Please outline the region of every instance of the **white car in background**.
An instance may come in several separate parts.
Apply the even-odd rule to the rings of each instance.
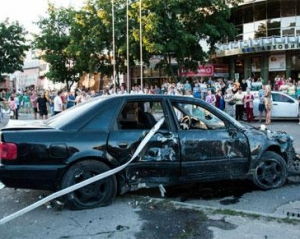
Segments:
[[[299,117],[299,101],[290,96],[282,92],[274,91],[271,92],[272,96],[272,105],[271,118],[274,119],[295,119]],[[259,105],[258,92],[259,91],[253,91],[251,92],[254,96],[254,103],[253,108],[254,116],[257,120],[259,116],[258,103]],[[265,114],[263,114],[263,117],[265,117]]]

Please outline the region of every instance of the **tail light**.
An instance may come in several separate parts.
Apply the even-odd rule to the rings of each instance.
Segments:
[[[0,159],[7,160],[13,160],[17,158],[17,145],[13,143],[0,142]]]

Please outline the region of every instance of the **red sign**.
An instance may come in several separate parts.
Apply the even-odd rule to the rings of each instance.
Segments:
[[[184,71],[182,72],[182,76],[191,77],[209,77],[214,75],[214,69],[213,65],[206,65],[202,66],[203,65],[199,66],[198,67],[197,71],[186,71],[188,72]]]

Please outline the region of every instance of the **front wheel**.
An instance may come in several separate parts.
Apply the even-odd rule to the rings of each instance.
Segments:
[[[117,189],[117,184],[116,179],[114,175],[108,177],[95,182],[77,190],[70,193],[64,196],[66,206],[72,209],[86,209],[104,206],[111,204],[112,200],[116,195]],[[111,169],[108,166],[101,162],[93,160],[86,160],[75,164],[66,172],[61,182],[61,189],[66,188],[75,184],[102,173]]]
[[[255,167],[255,172],[253,176],[253,181],[258,187],[262,189],[267,190],[280,187],[283,186],[286,181],[287,177],[287,169],[285,160],[278,154],[274,152],[266,151],[262,156],[256,168]]]

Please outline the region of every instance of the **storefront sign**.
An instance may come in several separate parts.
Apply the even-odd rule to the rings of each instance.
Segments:
[[[199,68],[194,72],[195,71],[186,71],[188,72],[184,71],[182,72],[182,76],[187,77],[209,77],[214,75],[214,69],[213,65],[207,65],[201,66],[203,65],[197,67]]]
[[[288,44],[280,44],[268,45],[264,46],[252,47],[242,48],[242,52],[245,53],[259,52],[264,51],[275,51],[296,49],[300,49],[300,43],[292,43]]]
[[[253,46],[241,47],[234,49],[232,49],[217,51],[215,56],[218,57],[235,55],[240,54],[257,53],[261,52],[274,51],[293,50],[295,50],[300,49],[300,43],[276,43],[268,42],[266,43],[262,43],[262,45],[258,46]]]

